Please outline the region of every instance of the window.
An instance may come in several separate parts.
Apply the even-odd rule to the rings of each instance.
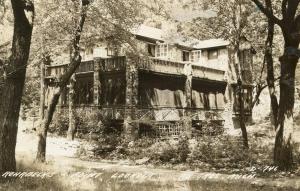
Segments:
[[[218,50],[216,49],[210,49],[212,50],[208,50],[208,60],[211,60],[218,59]]]
[[[115,52],[113,48],[106,48],[107,50],[107,56],[114,56],[115,54]]]
[[[168,45],[166,44],[159,44],[156,52],[156,57],[162,57],[166,58],[168,55]]]
[[[191,62],[200,62],[201,60],[201,51],[197,51],[199,50],[195,51],[192,51],[191,54]]]
[[[154,57],[155,57],[155,45],[153,44],[147,44],[147,47],[149,56]]]
[[[98,47],[96,48],[95,48],[93,53],[93,57],[107,57],[107,51],[106,47]]]
[[[86,51],[86,55],[93,55],[93,48],[88,48]]]
[[[107,54],[107,56],[118,56],[120,48],[118,45],[114,44],[108,44],[106,48]]]
[[[182,61],[189,61],[189,57],[190,53],[187,51],[182,51]]]

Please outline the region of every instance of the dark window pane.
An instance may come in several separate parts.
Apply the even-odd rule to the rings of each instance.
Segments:
[[[218,57],[218,50],[214,49],[210,50],[208,50],[208,59],[210,60],[219,58]]]
[[[190,56],[189,52],[185,51],[182,51],[182,60],[185,61],[189,61],[189,54]]]
[[[149,56],[154,57],[155,57],[155,45],[151,44],[148,44],[148,52]]]

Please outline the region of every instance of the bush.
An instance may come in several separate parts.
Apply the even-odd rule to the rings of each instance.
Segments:
[[[59,135],[66,135],[67,129],[68,131],[69,121],[69,115],[64,112],[58,111],[60,112],[55,112],[53,118],[52,122],[49,127],[49,132],[58,134]]]
[[[162,163],[160,162],[167,163],[176,163],[177,161],[177,142],[173,140],[169,140],[158,142],[153,144],[148,151],[148,155],[154,163]]]
[[[78,136],[82,136],[86,134],[95,133],[100,133],[103,127],[103,124],[101,120],[100,115],[98,112],[92,111],[88,111],[88,112],[83,109],[80,109],[76,111],[75,116],[75,121],[76,125],[77,133]]]
[[[190,152],[189,145],[189,140],[187,136],[185,135],[181,136],[180,137],[178,143],[177,149],[178,157],[179,162],[186,162],[187,159]]]
[[[120,155],[124,155],[125,153],[123,152],[124,150],[121,145],[121,140],[122,140],[120,136],[116,134],[111,133],[109,134],[102,134],[97,141],[97,146],[94,151],[94,154],[102,158],[124,158],[122,157],[118,157],[118,153],[120,153]],[[117,150],[118,149],[120,150]]]
[[[263,165],[271,165],[271,149],[267,147],[262,147],[257,144],[253,143],[249,146],[252,146],[246,151],[243,146],[242,141],[236,138],[225,136],[209,137],[211,136],[204,136],[198,140],[196,145],[189,156],[188,161],[191,165],[197,167],[199,164],[206,163],[210,165],[215,168],[221,169],[222,168],[239,168],[239,169],[252,166]]]
[[[95,150],[95,155],[100,157],[103,158],[108,158],[112,159],[125,158],[128,154],[128,148],[129,140],[126,139],[124,135],[121,134],[122,129],[120,124],[118,123],[108,123],[102,124],[104,123],[100,122],[94,132],[97,136],[96,135],[95,141],[97,145],[97,147]]]
[[[156,141],[156,139],[145,137],[144,137],[132,142],[130,142],[126,145],[128,145],[128,156],[131,160],[135,160],[144,158],[145,157],[149,157],[149,149]]]
[[[223,121],[217,120],[211,120],[207,121],[201,121],[195,124],[194,123],[194,127],[192,130],[192,134],[196,136],[194,137],[211,136],[218,136],[223,134],[224,130],[223,125]]]
[[[80,109],[75,111],[75,122],[77,137],[82,137],[86,135],[89,135],[93,133],[97,134],[101,133],[102,130],[103,132],[103,124],[102,119],[99,113],[94,111],[88,111],[88,112],[83,109]],[[67,110],[63,110],[65,111],[59,111],[54,113],[53,119],[51,125],[50,123],[49,132],[58,134],[59,135],[66,135],[69,125],[69,114]]]
[[[157,163],[168,163],[175,164],[182,163],[186,162],[190,152],[189,145],[189,140],[187,136],[183,135],[183,136],[179,137],[179,140],[170,139],[154,143],[148,150],[147,148],[147,155],[151,160],[152,162]]]

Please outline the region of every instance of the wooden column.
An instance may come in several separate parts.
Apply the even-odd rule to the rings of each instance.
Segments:
[[[184,91],[185,99],[185,109],[183,121],[184,127],[186,131],[188,137],[191,138],[192,134],[192,114],[191,110],[192,104],[192,65],[191,63],[187,63],[184,67],[184,73],[186,77],[185,82],[185,87]]]
[[[124,130],[125,136],[129,139],[134,140],[138,138],[138,122],[133,120],[137,119],[136,118],[136,110],[138,102],[138,80],[139,82],[138,75],[138,69],[135,60],[131,59],[132,58],[127,58],[126,61],[126,86],[125,103],[125,107],[124,126]]]
[[[40,102],[39,115],[40,125],[41,125],[44,118],[45,102],[45,94],[46,90],[45,81],[45,64],[43,59],[43,62],[41,64],[40,83]]]
[[[75,75],[73,74],[70,80],[69,91],[69,97],[68,101],[69,111],[69,125],[67,135],[67,139],[72,140],[74,140],[74,137],[76,129],[75,111],[74,104],[74,100],[75,94],[74,90],[75,80]]]
[[[94,77],[93,94],[93,98],[94,102],[93,100],[94,105],[99,106],[100,106],[100,100],[101,90],[100,73],[99,75],[100,70],[101,58],[94,58]]]

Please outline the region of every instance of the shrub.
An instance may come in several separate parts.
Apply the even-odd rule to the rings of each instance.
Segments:
[[[86,135],[97,134],[97,135],[101,133],[104,129],[104,125],[101,117],[99,113],[95,111],[87,111],[84,109],[79,109],[74,112],[75,116],[76,136],[78,137],[82,137]],[[69,121],[69,112],[66,110],[62,111],[59,111],[55,113],[54,114],[52,122],[49,128],[49,132],[53,133],[57,133],[59,135],[66,135],[67,129],[68,131]]]
[[[103,124],[100,118],[100,116],[99,112],[91,111],[85,111],[84,109],[80,109],[76,111],[75,116],[76,125],[77,131],[77,135],[82,136],[86,134],[93,133],[100,133],[103,127]]]
[[[243,146],[242,141],[236,138],[225,136],[219,136],[215,137],[203,136],[198,142],[192,152],[189,156],[188,161],[192,166],[196,166],[203,162],[208,164],[215,168],[243,168],[258,165],[271,165],[271,153],[272,153],[270,148],[261,146],[255,143],[251,144],[249,149],[245,150]]]
[[[167,163],[171,162],[172,163],[178,162],[177,161],[177,142],[173,140],[168,140],[159,142],[153,144],[148,151],[148,155],[151,159],[153,162],[158,163],[162,162]]]
[[[178,158],[179,162],[186,162],[187,159],[190,152],[189,145],[189,140],[187,136],[185,135],[183,135],[179,137],[179,139],[177,149]]]
[[[49,132],[53,133],[57,133],[59,135],[65,135],[68,129],[69,123],[69,115],[64,112],[60,111],[56,112],[55,111],[52,122],[49,127]]]
[[[156,141],[155,139],[146,137],[144,137],[132,142],[130,142],[126,145],[128,145],[128,157],[133,160],[141,159],[145,157],[149,157],[149,149]]]
[[[96,156],[100,156],[102,158],[106,158],[110,156],[113,157],[113,156],[111,153],[117,149],[119,146],[119,148],[122,153],[121,144],[121,137],[117,134],[113,133],[105,134],[101,133],[99,136],[98,140],[96,142],[97,146],[94,151],[94,153]],[[117,153],[114,153],[114,155],[117,155]]]
[[[223,125],[223,121],[217,120],[210,120],[208,121],[200,121],[196,123],[193,126],[195,127],[192,129],[192,133],[195,137],[210,136],[218,136],[223,134],[224,130]]]

